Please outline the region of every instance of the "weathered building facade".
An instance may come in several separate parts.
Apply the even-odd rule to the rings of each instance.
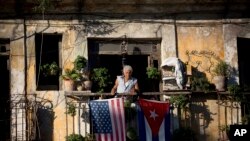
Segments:
[[[0,42],[1,48],[0,57],[2,77],[2,85],[1,92],[4,96],[1,102],[5,114],[1,118],[7,122],[1,123],[9,133],[1,134],[1,140],[30,140],[34,139],[49,140],[65,140],[65,136],[73,131],[85,135],[90,132],[89,124],[84,121],[84,111],[80,111],[74,119],[80,119],[80,122],[73,122],[73,119],[65,115],[65,94],[63,81],[59,76],[51,82],[40,78],[40,66],[43,60],[55,60],[61,69],[72,68],[76,55],[81,55],[88,59],[90,69],[100,65],[108,68],[114,76],[118,75],[121,68],[122,56],[120,45],[122,41],[128,42],[127,59],[134,69],[134,75],[140,79],[142,91],[148,92],[147,85],[144,81],[146,68],[151,65],[159,68],[162,61],[169,57],[177,57],[200,72],[205,74],[209,81],[213,83],[212,69],[217,58],[227,61],[234,70],[228,83],[244,84],[249,85],[248,79],[250,76],[246,73],[249,69],[247,61],[250,41],[250,2],[246,0],[178,0],[174,1],[168,0],[128,0],[124,1],[116,0],[78,0],[74,1],[68,0],[51,0],[51,5],[45,5],[46,11],[42,12],[33,11],[34,7],[39,9],[39,3],[27,0],[23,2],[16,0],[7,1],[0,1]],[[191,113],[188,118],[189,124],[196,131],[198,140],[216,140],[223,139],[219,129],[222,124],[233,124],[241,122],[241,112],[238,106],[233,107],[218,104],[218,98],[211,98],[207,93],[204,97],[200,96],[192,102]],[[179,126],[173,117],[172,131]],[[239,61],[240,55],[244,56]],[[158,91],[162,92],[161,86]]]

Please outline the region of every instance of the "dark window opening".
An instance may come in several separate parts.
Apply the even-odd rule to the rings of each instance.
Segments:
[[[59,75],[60,71],[59,71],[54,75],[49,75],[51,74],[43,69],[40,68],[43,68],[45,64],[50,65],[54,62],[56,63],[58,67],[60,66],[59,57],[59,52],[61,44],[62,37],[61,35],[43,34],[36,34],[35,38],[36,54],[36,78],[37,90],[59,90]]]
[[[10,99],[10,86],[9,67],[9,52],[10,40],[8,39],[0,39],[1,52],[0,53],[0,64],[1,68],[0,71],[1,77],[0,86],[0,91],[1,95],[0,100],[0,114],[1,112],[0,119],[0,125],[2,133],[1,131],[0,134],[0,140],[10,140]]]
[[[250,91],[250,73],[249,75],[250,69],[250,64],[249,59],[250,59],[249,55],[250,49],[250,39],[244,38],[237,38],[237,42],[238,58],[239,75],[239,79],[240,85],[244,90],[245,91]],[[249,110],[250,104],[247,102],[242,102],[241,104],[241,108],[242,118],[247,119],[249,125],[249,116],[250,112]],[[246,97],[248,102],[250,100],[248,96]]]
[[[244,38],[239,38],[237,39],[238,53],[238,57],[239,73],[239,77],[240,85],[245,88],[249,88],[250,91],[250,64],[249,59],[250,59],[249,55],[250,49],[250,39]]]

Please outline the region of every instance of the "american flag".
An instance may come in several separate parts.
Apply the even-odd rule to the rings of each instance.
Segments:
[[[90,101],[90,105],[91,115],[93,123],[93,129],[96,137],[96,141],[124,141],[126,140],[125,131],[125,122],[124,107],[123,98],[111,98],[113,99],[96,100],[92,100]]]

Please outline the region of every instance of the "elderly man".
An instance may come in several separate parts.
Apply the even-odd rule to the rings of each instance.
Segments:
[[[119,93],[123,94],[127,94],[129,93],[133,95],[138,92],[139,92],[139,88],[138,83],[136,78],[132,77],[132,74],[133,70],[131,66],[127,65],[126,64],[123,68],[123,75],[121,76],[117,76],[117,78],[115,82],[115,84],[111,91],[112,96],[113,95],[118,94],[119,96]]]

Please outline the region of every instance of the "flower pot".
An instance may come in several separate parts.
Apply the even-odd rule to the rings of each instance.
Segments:
[[[72,80],[64,80],[64,90],[67,91],[73,91],[74,89],[74,81]]]
[[[225,83],[226,77],[224,76],[215,76],[214,79],[214,83],[217,91],[225,91]]]
[[[84,86],[86,90],[91,90],[92,86],[92,81],[87,80],[87,81],[82,82],[84,83]]]
[[[82,91],[83,90],[83,86],[81,85],[77,85],[77,89],[78,91]]]

